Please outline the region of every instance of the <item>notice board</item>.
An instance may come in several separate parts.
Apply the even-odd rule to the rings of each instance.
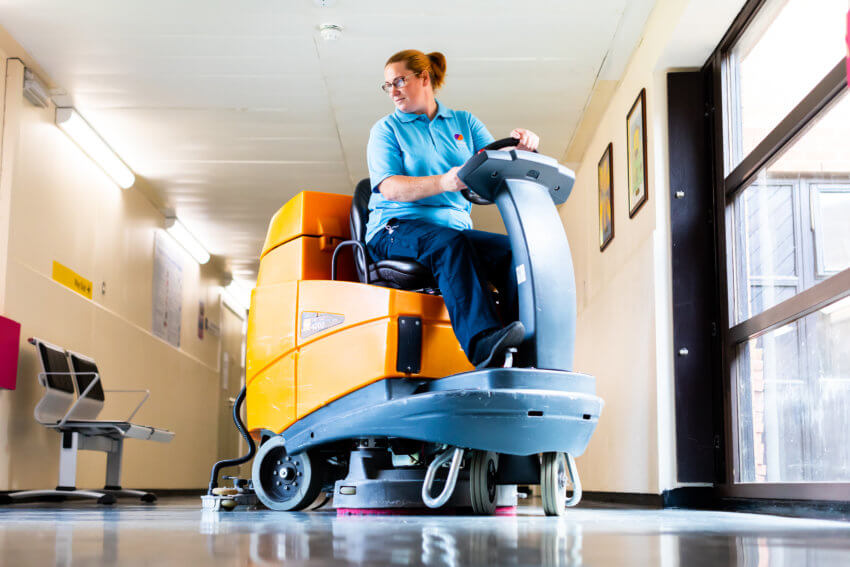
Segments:
[[[182,267],[179,249],[175,251],[175,246],[163,232],[157,231],[155,238],[154,264],[153,277],[153,334],[174,346],[179,348],[180,340],[182,313]]]

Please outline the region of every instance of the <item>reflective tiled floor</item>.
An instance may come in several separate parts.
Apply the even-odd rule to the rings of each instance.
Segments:
[[[53,505],[18,505],[0,508],[0,566],[176,565],[198,567],[212,565],[426,565],[431,566],[562,565],[579,566],[662,565],[667,566],[742,565],[757,567],[772,565],[850,565],[850,523],[714,512],[601,508],[576,508],[562,518],[546,518],[538,506],[521,506],[516,516],[500,517],[416,516],[378,517],[337,517],[333,511],[292,514],[258,511],[202,513],[199,498],[164,498],[154,507],[124,503],[109,509],[79,502],[60,508]]]

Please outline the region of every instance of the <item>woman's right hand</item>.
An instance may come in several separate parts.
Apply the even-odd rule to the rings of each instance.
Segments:
[[[467,186],[458,178],[457,173],[460,167],[454,167],[440,177],[439,185],[443,192],[455,192],[467,188]]]

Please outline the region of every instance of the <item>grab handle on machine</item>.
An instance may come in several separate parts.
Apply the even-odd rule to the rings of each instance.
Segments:
[[[573,456],[569,453],[566,453],[568,472],[573,489],[571,497],[566,501],[565,506],[568,507],[574,507],[579,503],[582,497],[582,487],[575,460]]]
[[[364,244],[358,240],[346,240],[337,245],[332,255],[331,280],[336,280],[336,271],[338,254],[341,249],[348,246],[355,246],[360,253],[363,261],[364,271],[364,283],[369,284],[369,269],[368,258]]]
[[[422,489],[422,500],[430,509],[438,508],[445,504],[454,492],[458,475],[459,469],[463,459],[464,449],[460,448],[449,449],[436,457],[428,467]],[[438,469],[451,459],[451,463],[445,486],[439,495],[435,498],[431,496],[431,490]]]

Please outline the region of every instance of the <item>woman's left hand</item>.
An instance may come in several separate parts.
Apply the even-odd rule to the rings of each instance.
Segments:
[[[517,147],[517,149],[528,151],[535,151],[539,144],[539,136],[529,130],[521,128],[515,128],[510,134],[510,136],[519,140]]]

